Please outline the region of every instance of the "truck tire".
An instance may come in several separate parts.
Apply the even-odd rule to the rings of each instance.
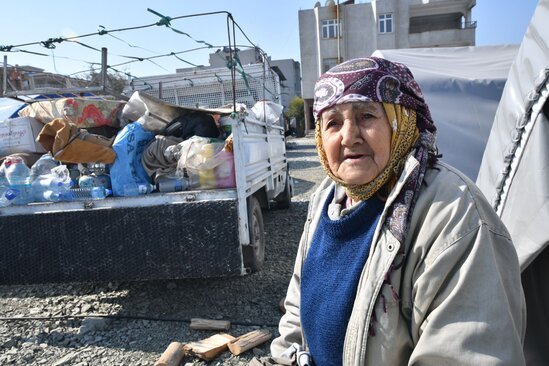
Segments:
[[[291,203],[292,192],[291,191],[291,186],[289,180],[289,174],[286,174],[286,179],[284,191],[279,194],[275,199],[277,208],[287,209],[290,207]]]
[[[265,240],[263,218],[261,208],[259,202],[255,196],[250,196],[247,201],[248,217],[248,225],[250,240],[250,245],[242,246],[242,250],[244,266],[254,272],[260,271],[264,263],[265,253]]]

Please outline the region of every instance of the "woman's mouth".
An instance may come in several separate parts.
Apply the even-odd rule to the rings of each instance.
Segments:
[[[346,154],[348,155],[344,155],[344,157],[342,163],[345,163],[349,165],[353,165],[362,164],[367,156],[368,155],[362,154]]]
[[[364,157],[366,155],[360,154],[348,154],[344,155],[344,160],[350,160],[350,161],[354,160],[358,160]]]

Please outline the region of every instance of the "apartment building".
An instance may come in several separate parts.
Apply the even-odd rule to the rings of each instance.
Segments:
[[[315,82],[320,74],[339,63],[352,58],[368,56],[378,49],[392,49],[405,48],[471,46],[475,45],[476,22],[471,20],[471,10],[476,4],[476,0],[376,0],[357,2],[353,0],[341,1],[327,0],[323,7],[318,1],[312,9],[299,10],[300,53],[302,68],[302,95],[305,103],[306,117],[305,130],[315,127],[312,118],[313,91]]]

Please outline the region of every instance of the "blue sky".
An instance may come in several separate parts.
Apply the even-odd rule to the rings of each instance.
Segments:
[[[186,15],[219,11],[229,11],[236,22],[251,40],[274,59],[299,59],[298,10],[312,8],[317,0],[245,0],[169,1],[165,0],[149,1],[142,0],[116,1],[96,0],[92,2],[72,2],[56,0],[46,2],[26,1],[10,1],[2,4],[3,17],[0,23],[0,47],[39,42],[54,38],[97,33],[101,26],[108,30],[149,25],[161,19],[146,9],[150,8],[172,18]],[[205,46],[200,41],[216,46],[227,45],[227,14],[217,14],[171,21],[172,27],[189,35],[178,34],[168,28],[155,26],[137,30],[110,33],[102,36],[96,35],[80,39],[85,45],[96,48],[107,47],[109,51],[109,65],[116,65],[130,61],[126,56],[148,57],[173,53]],[[476,45],[486,45],[520,43],[537,4],[537,0],[477,0],[477,4],[473,9],[473,20],[477,21]],[[88,61],[100,62],[100,54],[82,45],[64,42],[49,50],[39,45],[24,46],[19,49],[45,54],[41,56],[18,52],[0,52],[1,56],[8,55],[8,64],[31,65],[43,68],[50,72],[69,74],[89,70]],[[140,76],[172,73],[177,68],[190,66],[180,58],[193,64],[208,64],[208,54],[213,50],[203,49],[174,56],[160,58],[150,61],[135,62],[116,67],[121,71]],[[251,45],[237,29],[236,44]]]

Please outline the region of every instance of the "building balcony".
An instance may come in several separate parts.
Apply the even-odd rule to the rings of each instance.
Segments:
[[[476,29],[477,25],[477,21],[471,21],[469,22],[463,22],[462,25],[462,29]]]
[[[440,47],[475,46],[475,32],[476,22],[470,22],[475,24],[469,24],[467,28],[459,29],[450,29],[429,31],[418,33],[409,33],[409,48],[430,47]]]
[[[446,14],[458,12],[464,14],[466,13],[476,5],[476,0],[410,0],[409,13],[410,17],[423,16]]]

